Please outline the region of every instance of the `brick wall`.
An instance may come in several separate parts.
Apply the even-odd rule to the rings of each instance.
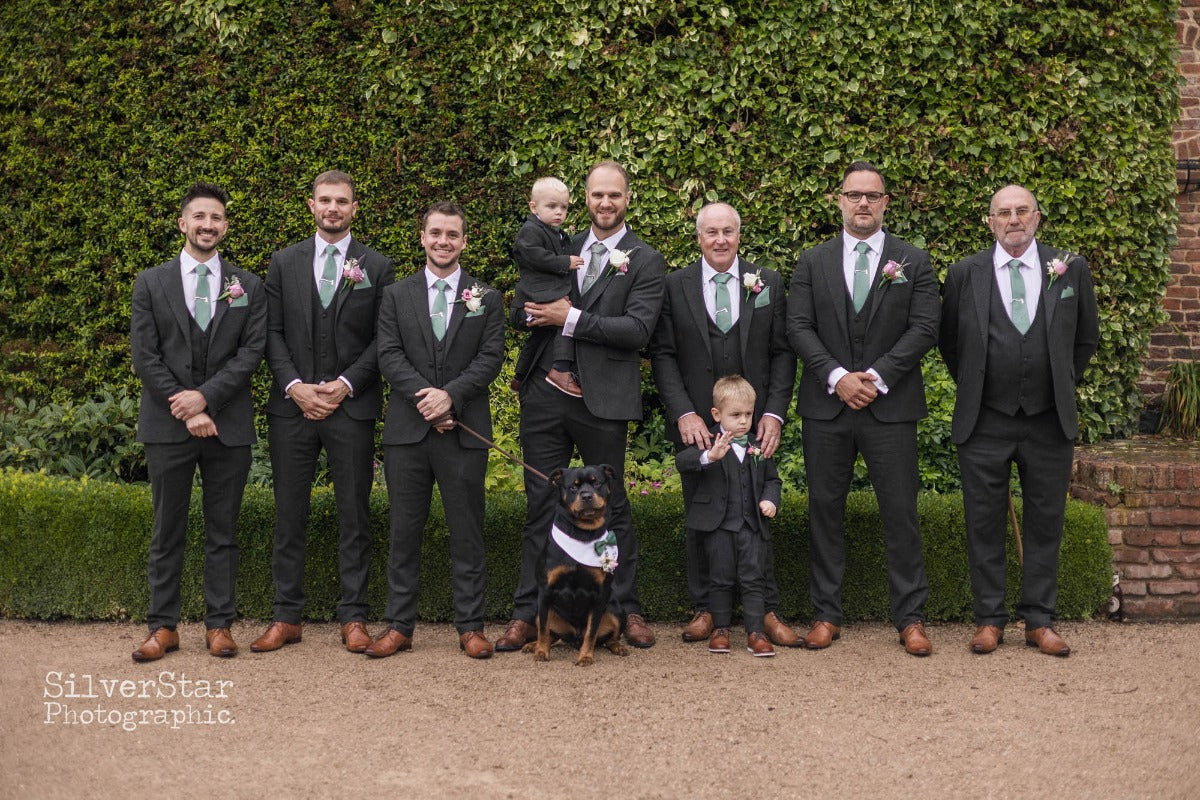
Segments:
[[[1143,392],[1155,396],[1161,394],[1166,370],[1173,361],[1200,359],[1200,170],[1193,168],[1191,191],[1178,195],[1177,202],[1180,215],[1177,244],[1171,254],[1171,276],[1162,303],[1171,320],[1153,332],[1140,383]],[[1181,115],[1174,134],[1174,147],[1177,160],[1192,159],[1200,166],[1200,0],[1182,0],[1178,13],[1179,69],[1186,82],[1181,89]],[[1178,174],[1181,187],[1188,175],[1181,170]]]
[[[1115,572],[1119,573],[1125,612],[1128,618],[1200,618],[1200,444],[1148,438],[1135,439],[1077,448],[1071,490],[1072,497],[1105,507]]]

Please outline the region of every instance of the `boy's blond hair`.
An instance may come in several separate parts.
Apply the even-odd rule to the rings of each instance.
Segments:
[[[723,409],[727,403],[735,401],[744,401],[753,406],[756,400],[756,393],[752,385],[743,377],[736,375],[728,375],[717,380],[713,388],[713,406],[718,409]]]
[[[537,179],[533,184],[530,191],[531,198],[535,197],[541,192],[545,192],[549,191],[569,194],[569,190],[567,186],[563,181],[556,177],[550,176],[545,176]]]

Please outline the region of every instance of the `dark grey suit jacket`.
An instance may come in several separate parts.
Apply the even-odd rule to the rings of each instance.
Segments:
[[[460,301],[452,306],[443,344],[443,357],[440,381],[435,360],[435,341],[430,320],[425,273],[423,269],[387,288],[383,295],[377,334],[379,367],[391,388],[383,435],[384,445],[412,444],[422,440],[432,427],[416,409],[416,392],[427,387],[441,388],[451,396],[454,416],[483,436],[492,438],[492,426],[488,390],[499,373],[504,357],[504,302],[498,292],[478,282],[463,270],[459,277],[458,294],[478,284],[485,290],[480,313],[471,314]],[[464,448],[487,448],[485,444],[460,429],[454,433]]]
[[[957,444],[965,443],[974,429],[981,405],[986,367],[991,294],[994,285],[993,246],[952,265],[947,276],[942,307],[939,348],[958,389],[952,420],[952,440]],[[1045,313],[1055,407],[1064,435],[1072,441],[1078,436],[1078,418],[1075,389],[1098,346],[1098,316],[1093,284],[1087,262],[1080,256],[1071,256],[1065,273],[1050,283],[1047,268],[1051,260],[1069,256],[1066,252],[1039,243],[1037,247],[1042,266],[1042,290],[1038,313]]]
[[[697,446],[689,446],[676,454],[676,465],[680,472],[699,473],[698,485],[687,504],[685,524],[688,528],[706,532],[716,530],[724,520],[731,492],[740,492],[740,482],[736,474],[738,463],[736,455],[731,450],[719,463],[703,466],[700,461],[702,452]],[[758,517],[760,529],[765,538],[769,538],[769,526],[757,508],[758,501],[767,500],[780,508],[782,485],[773,459],[756,459],[747,455],[751,459],[750,470],[755,505],[754,512]],[[709,429],[716,436],[720,429],[716,424]],[[757,444],[751,435],[749,444]]]
[[[654,331],[663,301],[665,269],[665,258],[627,229],[617,248],[628,253],[635,249],[623,274],[610,265],[586,294],[580,297],[576,283],[572,282],[571,301],[582,313],[574,331],[576,369],[579,375],[586,409],[597,418],[612,420],[640,420],[642,416],[640,381],[640,351],[647,346]],[[525,330],[524,310],[514,305],[509,320],[514,327]],[[531,338],[524,346],[536,348],[535,363],[543,356],[548,340]],[[572,253],[578,255],[589,233],[585,231],[572,240]]]
[[[174,443],[186,441],[190,435],[184,422],[171,416],[168,397],[185,389],[197,389],[205,398],[221,442],[228,446],[252,445],[256,439],[250,389],[251,379],[263,356],[266,338],[266,298],[262,280],[220,258],[222,285],[235,275],[245,291],[245,304],[219,300],[210,326],[207,368],[204,380],[197,386],[192,378],[191,317],[184,298],[179,257],[137,274],[132,297],[131,344],[133,367],[142,384],[137,439],[144,443]]]
[[[315,382],[313,317],[314,295],[313,265],[315,240],[311,237],[272,254],[266,281],[268,312],[266,358],[275,379],[268,398],[267,412],[292,417],[300,413],[299,407],[282,393],[295,379],[309,384]],[[376,319],[383,290],[395,280],[391,261],[352,238],[346,258],[357,258],[369,279],[362,284],[339,284],[332,306],[334,310],[338,374],[345,376],[353,386],[353,396],[345,398],[341,404],[347,415],[358,420],[376,419],[380,415],[382,403],[375,338]]]
[[[929,254],[888,233],[885,238],[874,283],[880,283],[883,265],[892,260],[905,265],[906,283],[889,282],[875,288],[868,310],[863,369],[874,367],[890,390],[880,395],[866,407],[880,422],[915,421],[925,416],[927,410],[920,363],[923,356],[937,341],[939,316],[938,283],[930,265]],[[802,253],[796,266],[788,298],[787,327],[789,341],[804,365],[797,396],[797,408],[801,416],[825,420],[833,419],[845,406],[837,395],[828,391],[828,378],[837,366],[852,370],[847,291],[842,262],[842,233]]]
[[[711,428],[712,386],[721,375],[713,375],[708,316],[703,295],[701,261],[666,276],[664,302],[651,346],[651,357],[655,381],[667,413],[666,430],[669,439],[678,446],[681,442],[676,422],[688,412],[695,412]],[[743,375],[756,391],[755,424],[765,411],[785,419],[794,384],[796,360],[787,342],[784,289],[778,272],[763,268],[761,273],[767,296],[766,304],[755,307],[760,297],[741,287],[730,287],[741,298],[738,325]],[[740,275],[759,271],[754,263],[739,261]]]

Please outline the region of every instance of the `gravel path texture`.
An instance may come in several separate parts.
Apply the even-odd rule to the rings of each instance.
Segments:
[[[462,655],[451,626],[418,625],[413,651],[376,661],[344,651],[334,624],[307,624],[303,642],[266,655],[248,652],[263,624],[239,621],[232,631],[243,652],[234,659],[215,659],[204,651],[202,625],[181,625],[181,649],[152,664],[134,664],[129,655],[146,634],[141,624],[0,621],[0,798],[216,797],[337,798],[391,792],[397,797],[600,798],[1200,798],[1200,625],[1078,622],[1058,626],[1074,653],[1060,660],[1026,647],[1020,626],[1010,626],[998,652],[978,657],[966,649],[973,628],[956,623],[929,626],[935,654],[922,660],[904,654],[893,628],[881,623],[852,624],[828,651],[781,650],[774,659],[751,658],[739,629],[731,655],[710,655],[702,644],[683,644],[679,625],[655,624],[658,646],[621,658],[601,649],[593,667],[575,667],[568,648],[556,646],[547,664],[517,652],[475,662]]]

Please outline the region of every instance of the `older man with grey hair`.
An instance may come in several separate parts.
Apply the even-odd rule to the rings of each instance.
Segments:
[[[678,451],[693,445],[706,449],[712,446],[712,397],[715,380],[727,375],[742,375],[756,391],[753,430],[765,456],[771,457],[778,447],[796,372],[795,358],[787,343],[784,286],[778,273],[739,258],[741,218],[731,205],[721,202],[704,206],[696,217],[696,230],[701,259],[667,276],[664,304],[651,345],[652,370],[667,414],[666,432]],[[708,608],[708,568],[701,539],[694,530],[684,529],[688,584],[695,615],[682,634],[685,641],[705,641],[712,631],[712,617]],[[773,552],[768,539],[763,549],[765,582],[765,632],[774,644],[797,647],[801,638],[777,616],[778,595],[773,566]],[[681,474],[685,500],[690,502],[697,480],[697,474]]]

